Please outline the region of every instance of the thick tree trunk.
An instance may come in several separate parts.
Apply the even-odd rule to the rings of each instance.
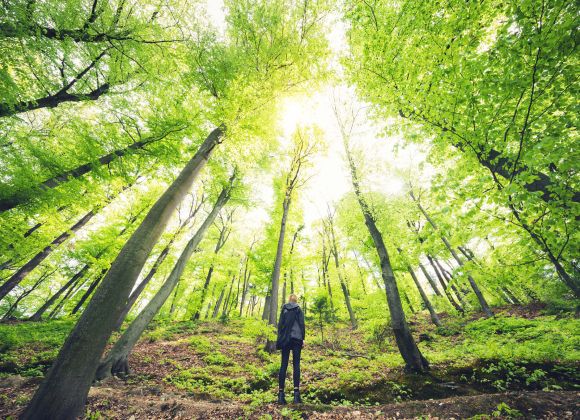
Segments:
[[[422,299],[430,314],[432,322],[438,327],[443,327],[431,303],[423,289],[414,271],[410,265],[407,265],[407,268],[420,294]],[[403,255],[401,248],[397,248],[398,252]]]
[[[95,376],[95,380],[101,380],[112,375],[126,375],[131,373],[128,363],[128,357],[138,339],[168,298],[179,281],[191,256],[200,243],[207,230],[211,225],[219,212],[229,200],[234,177],[231,177],[229,186],[223,189],[212,210],[198,230],[187,244],[167,279],[156,294],[134,320],[104,359],[99,364]]]
[[[399,350],[406,364],[408,369],[421,371],[429,367],[429,362],[423,357],[414,340],[406,320],[395,277],[393,272],[388,253],[381,234],[361,192],[354,162],[345,143],[345,148],[350,168],[352,179],[352,183],[364,217],[366,225],[374,241],[377,252],[379,257],[381,268],[393,330]]]
[[[8,280],[0,287],[0,301],[23,280],[25,279],[30,272],[40,264],[56,249],[70,237],[88,223],[96,214],[96,212],[90,211],[73,226],[54,240],[21,268]]]
[[[270,297],[271,289],[266,296],[265,299],[262,317],[262,320],[269,320],[270,311],[270,307],[271,295]]]
[[[283,206],[283,212],[278,244],[277,247],[276,258],[273,270],[271,284],[272,286],[269,313],[269,324],[276,327],[278,321],[277,317],[278,311],[278,299],[279,279],[282,261],[282,257],[285,233],[288,214],[291,202],[290,196],[284,197]]]
[[[40,308],[28,319],[31,321],[40,321],[43,315],[49,307],[53,305],[63,292],[64,293],[67,289],[75,287],[73,285],[77,283],[85,274],[88,270],[90,266],[89,264],[85,264],[85,266],[78,272],[58,291]]]
[[[467,277],[470,284],[485,314],[486,318],[490,319],[494,315],[487,302],[480,290],[477,284],[473,278],[467,270]],[[458,264],[463,268],[465,268],[465,264],[459,257],[454,249],[453,249],[445,236],[441,235],[440,237],[443,242]],[[415,202],[417,206],[431,225],[435,231],[439,230],[437,226],[424,210],[420,204],[415,198],[411,190],[410,195]]]
[[[97,366],[114,327],[139,274],[151,251],[166,227],[173,213],[210,157],[214,149],[220,143],[225,127],[219,127],[210,134],[190,161],[169,188],[158,200],[116,258],[95,295],[67,338],[47,375],[21,416],[21,420],[68,420],[78,417],[82,412]]]

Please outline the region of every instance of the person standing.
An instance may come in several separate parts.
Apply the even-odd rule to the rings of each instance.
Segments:
[[[279,385],[278,404],[283,405],[287,404],[284,393],[286,372],[288,367],[290,351],[293,353],[293,370],[294,398],[293,403],[302,403],[299,390],[300,374],[300,363],[301,351],[305,346],[305,325],[303,311],[297,303],[298,299],[297,294],[289,294],[288,301],[283,307],[280,316],[278,326],[278,335],[276,343],[276,349],[281,350],[282,356],[281,367],[279,373]]]

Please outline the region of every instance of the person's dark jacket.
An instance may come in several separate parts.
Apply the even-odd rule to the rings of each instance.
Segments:
[[[303,312],[298,304],[293,302],[289,302],[284,305],[281,312],[278,325],[278,336],[276,344],[276,348],[280,350],[288,344],[291,338],[295,338],[304,341],[305,337],[305,325]]]

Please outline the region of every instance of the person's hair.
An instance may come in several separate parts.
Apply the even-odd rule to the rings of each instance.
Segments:
[[[288,298],[288,302],[292,302],[297,303],[298,299],[298,296],[295,294],[290,294]]]

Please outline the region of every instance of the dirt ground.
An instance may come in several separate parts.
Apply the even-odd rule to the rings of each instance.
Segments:
[[[203,395],[188,393],[181,394],[155,387],[128,387],[119,381],[105,386],[91,388],[85,409],[86,413],[81,419],[89,418],[134,420],[143,419],[279,419],[287,418],[318,419],[428,419],[436,420],[451,419],[467,419],[486,414],[491,419],[507,419],[511,416],[504,412],[502,416],[492,416],[498,405],[505,403],[512,411],[511,418],[526,419],[580,419],[580,392],[560,391],[513,392],[453,398],[438,400],[405,402],[394,404],[369,407],[318,406],[290,404],[284,407],[273,404],[267,404],[255,408],[227,400],[204,399]],[[33,379],[18,387],[3,389],[0,394],[0,419],[16,420],[41,380]]]

